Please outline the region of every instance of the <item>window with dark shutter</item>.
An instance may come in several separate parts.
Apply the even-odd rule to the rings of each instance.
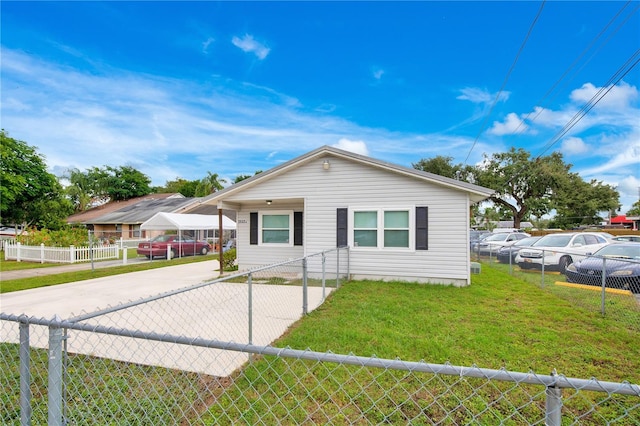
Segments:
[[[294,242],[294,246],[303,246],[303,212],[293,212],[294,226],[294,236],[293,238]]]
[[[416,207],[416,212],[415,216],[416,224],[416,250],[428,250],[428,207]]]
[[[258,213],[256,212],[250,212],[250,224],[249,222],[250,228],[249,234],[250,238],[250,245],[257,245],[258,243]]]
[[[337,247],[344,247],[348,245],[348,208],[337,208],[337,237],[336,241]]]

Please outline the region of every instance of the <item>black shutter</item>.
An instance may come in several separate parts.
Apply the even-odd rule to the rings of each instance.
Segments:
[[[303,246],[303,212],[294,212],[293,216],[294,222],[294,233],[293,238],[294,242],[294,246]]]
[[[416,207],[416,250],[428,250],[428,207]]]
[[[348,208],[337,208],[337,247],[344,247],[348,245]]]
[[[250,212],[250,229],[249,233],[250,239],[250,245],[257,245],[258,243],[258,213],[256,212]]]

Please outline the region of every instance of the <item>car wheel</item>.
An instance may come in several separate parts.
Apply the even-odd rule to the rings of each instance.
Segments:
[[[201,250],[201,255],[206,255],[208,253],[208,249],[207,247],[203,247]]]
[[[175,249],[171,249],[169,253],[169,259],[171,259],[175,258],[177,254]]]
[[[144,256],[148,259],[151,259],[151,256],[149,255]]]
[[[563,274],[566,272],[566,267],[572,263],[572,258],[569,256],[564,256],[560,258],[558,266],[559,268],[559,272]]]

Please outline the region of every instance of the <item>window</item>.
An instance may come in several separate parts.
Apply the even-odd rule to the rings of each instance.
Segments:
[[[303,212],[281,211],[268,211],[266,212],[250,212],[249,217],[249,235],[250,245],[267,244],[275,244],[303,246]]]
[[[384,211],[384,247],[400,247],[409,248],[409,211]]]
[[[262,214],[262,243],[267,244],[289,244],[290,240],[290,214]]]
[[[353,247],[394,248],[410,248],[412,245],[410,229],[410,209],[394,210],[377,209],[375,210],[359,210],[353,212]]]

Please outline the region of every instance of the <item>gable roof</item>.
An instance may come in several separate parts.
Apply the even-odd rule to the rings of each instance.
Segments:
[[[373,167],[422,180],[434,184],[469,193],[470,199],[475,202],[481,201],[492,195],[495,191],[491,189],[427,172],[394,164],[329,146],[323,146],[266,171],[260,173],[201,199],[201,204],[210,203],[216,199],[221,199],[230,194],[236,193],[303,165],[320,157],[331,156],[350,160]]]
[[[200,198],[187,198],[179,194],[149,194],[149,195],[124,201],[112,202],[106,204],[69,217],[66,222],[71,223],[96,224],[140,224],[154,215],[159,212],[175,212],[188,206],[196,202]]]

